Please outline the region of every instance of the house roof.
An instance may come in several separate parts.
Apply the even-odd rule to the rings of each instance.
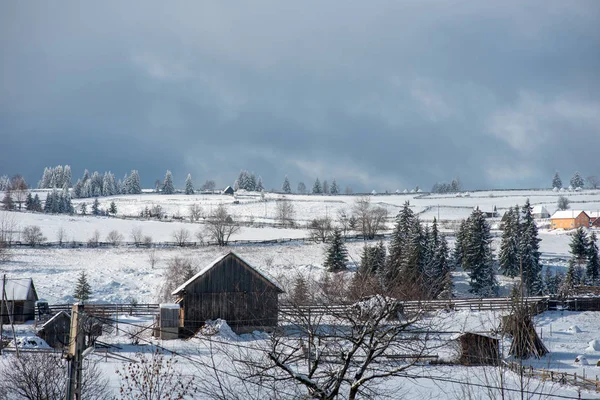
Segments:
[[[187,286],[205,274],[227,257],[231,255],[237,258],[268,282],[274,286],[282,292],[284,292],[283,288],[271,278],[265,274],[253,267],[251,265],[236,254],[231,251],[217,258],[180,286],[172,292],[172,295],[176,295],[183,291]]]
[[[60,312],[56,314],[42,325],[42,329],[43,328],[50,324],[61,316],[65,316],[70,319],[71,318],[69,314],[65,311],[60,311]]]
[[[561,211],[557,211],[553,214],[551,218],[554,219],[573,219],[577,217],[582,213],[587,214],[585,215],[589,217],[589,216],[585,211],[579,210],[565,210]]]
[[[586,213],[589,217],[593,219],[598,218],[600,218],[600,211],[586,211]]]
[[[537,205],[532,208],[532,213],[535,214],[549,214],[549,213],[546,208],[542,205]]]
[[[21,279],[6,279],[4,287],[7,301],[23,301],[28,300],[29,296],[31,290],[33,290],[34,297],[37,302],[38,296],[36,292],[31,278],[25,278]]]

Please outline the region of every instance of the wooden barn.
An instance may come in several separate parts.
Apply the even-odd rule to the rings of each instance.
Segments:
[[[499,339],[490,336],[474,333],[467,332],[459,336],[458,340],[460,344],[461,352],[459,363],[466,365],[497,365],[499,361]]]
[[[562,211],[557,211],[552,215],[551,220],[551,229],[576,229],[580,227],[586,227],[586,228],[590,226],[590,218],[585,211],[577,210],[566,210]]]
[[[182,310],[184,332],[187,336],[194,333],[203,325],[206,320],[224,319],[236,333],[250,332],[259,329],[272,329],[277,326],[278,318],[278,295],[284,292],[279,285],[246,262],[233,252],[229,252],[208,265],[173,292]]]
[[[223,194],[230,195],[234,195],[234,190],[231,186],[227,186],[223,191],[222,195]]]
[[[550,218],[551,215],[543,205],[537,205],[532,208],[532,214],[535,219],[545,219]]]
[[[35,320],[35,304],[38,299],[38,296],[31,278],[24,279],[7,279],[4,284],[5,301],[1,303],[3,305],[0,311],[4,323],[9,323],[12,315],[14,323],[23,323],[29,320]],[[0,296],[2,291],[0,286]]]
[[[39,337],[45,340],[48,345],[56,349],[60,349],[69,346],[69,341],[71,325],[71,317],[67,312],[61,311],[44,323],[42,327],[37,333]]]

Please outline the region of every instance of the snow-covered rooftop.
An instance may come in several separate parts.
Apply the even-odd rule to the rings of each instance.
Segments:
[[[172,292],[172,295],[176,295],[182,291],[190,284],[197,279],[205,274],[216,265],[221,261],[231,254],[239,259],[251,268],[262,277],[269,282],[275,286],[283,292],[283,288],[272,279],[257,269],[252,267],[251,265],[236,254],[232,252],[229,252],[225,254],[216,258],[216,259],[201,270],[195,275]]]
[[[42,328],[46,327],[47,325],[52,324],[50,323],[59,317],[59,316],[64,315],[70,318],[70,315],[65,311],[60,311],[60,312],[56,314],[42,325]]]
[[[31,278],[26,278],[22,279],[7,279],[4,286],[6,297],[8,301],[23,301],[27,300],[30,290],[35,290],[33,287],[33,282]],[[34,298],[37,300],[37,293]]]
[[[552,219],[567,219],[576,218],[576,217],[583,212],[585,213],[585,211],[581,210],[563,210],[561,211],[557,211],[552,215]]]
[[[533,205],[532,212],[534,214],[549,214],[546,208],[542,205],[535,205],[534,207]]]

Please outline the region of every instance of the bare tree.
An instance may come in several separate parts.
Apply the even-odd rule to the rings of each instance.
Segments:
[[[28,192],[28,186],[25,180],[22,176],[17,174],[11,179],[10,188],[19,206],[19,210],[21,210],[23,202],[25,202]]]
[[[350,230],[350,226],[351,222],[350,217],[346,209],[339,209],[337,212],[337,222],[340,229],[340,231],[345,238]]]
[[[154,269],[157,262],[156,249],[152,248],[154,249],[151,249],[148,255],[148,259],[151,269]]]
[[[0,211],[0,262],[5,262],[9,260],[10,251],[9,248],[12,243],[15,234],[17,230],[17,224],[14,217],[10,212]]]
[[[333,230],[333,226],[332,221],[330,217],[323,217],[321,218],[316,218],[310,221],[308,225],[309,233],[309,237],[313,240],[317,242],[321,242],[325,243],[329,238]]]
[[[184,246],[188,242],[190,238],[190,231],[184,228],[180,228],[173,233],[172,236],[174,240],[178,246]]]
[[[143,243],[143,238],[144,240],[142,229],[139,227],[133,227],[131,231],[131,236],[132,240],[136,245],[139,244]]]
[[[98,247],[100,239],[100,232],[97,230],[96,229],[90,238],[89,240],[88,238],[87,246],[90,247]]]
[[[164,302],[168,302],[172,301],[172,297],[171,293],[182,284],[195,275],[196,269],[193,265],[191,259],[176,256],[169,261],[164,277],[163,283],[160,289],[159,297],[159,301]]]
[[[557,206],[558,210],[566,210],[569,208],[569,204],[570,202],[568,198],[564,196],[559,196],[557,203]]]
[[[202,230],[198,230],[195,234],[195,236],[201,246],[204,242],[204,232]]]
[[[113,230],[111,231],[110,231],[106,238],[106,241],[114,246],[118,246],[122,241],[123,239],[123,235],[118,232],[119,231]]]
[[[66,231],[63,227],[59,227],[59,228],[56,233],[56,238],[59,245],[61,247],[66,240],[67,231],[66,233]]]
[[[215,189],[216,185],[214,181],[215,180],[208,180],[202,185],[201,190],[204,191],[211,191]]]
[[[210,238],[218,243],[218,245],[223,246],[227,245],[231,236],[240,231],[240,226],[232,217],[228,212],[227,208],[222,203],[206,218],[206,228],[207,234]]]
[[[121,379],[119,394],[117,398],[120,399],[136,400],[140,399],[149,400],[176,400],[194,397],[195,389],[194,380],[194,376],[184,375],[175,367],[177,359],[172,356],[167,358],[157,349],[149,355],[140,353],[136,354],[137,361],[129,363],[119,368],[116,372]]]
[[[195,222],[199,221],[202,216],[202,207],[195,203],[189,206],[189,213],[191,222]]]
[[[600,178],[597,177],[599,176],[592,175],[594,176],[590,176],[586,179],[590,188],[592,189],[596,189],[600,188]]]
[[[356,199],[353,209],[354,215],[357,221],[358,226],[364,239],[374,239],[379,232],[385,229],[385,222],[388,214],[387,210],[381,207],[372,207],[370,198],[366,196]]]
[[[0,393],[5,395],[7,399],[15,398],[35,400],[62,399],[66,393],[67,373],[67,366],[60,354],[32,352],[23,354],[19,357],[9,357],[4,360],[5,364],[0,373]],[[105,399],[110,397],[107,378],[103,375],[95,362],[85,362],[83,371],[82,398],[97,400]]]
[[[293,204],[290,200],[284,198],[277,201],[275,209],[276,213],[276,218],[278,222],[284,226],[294,226],[295,210]]]
[[[44,242],[46,238],[43,234],[39,226],[28,226],[23,229],[22,233],[23,241],[31,246],[37,246]]]

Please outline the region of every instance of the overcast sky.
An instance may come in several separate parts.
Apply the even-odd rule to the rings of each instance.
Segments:
[[[241,168],[261,174],[267,188],[280,188],[286,173],[295,189],[299,180],[311,187],[316,177],[352,186],[355,190],[394,190],[419,186],[429,189],[433,183],[459,177],[467,189],[549,186],[556,169],[565,181],[578,169],[584,176],[600,173],[600,1],[423,1],[301,1],[261,0],[253,1],[60,1],[56,2],[0,1],[0,175],[21,173],[35,185],[48,165],[71,164],[75,178],[85,169],[114,172],[118,176],[137,168],[146,187],[170,169],[180,187],[189,171],[197,185],[212,178],[221,186],[233,183]]]

